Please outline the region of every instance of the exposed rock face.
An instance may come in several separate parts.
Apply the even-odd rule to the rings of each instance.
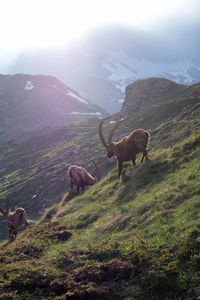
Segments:
[[[141,80],[137,80],[137,81],[127,86],[125,92],[125,100],[122,107],[121,112],[122,116],[127,115],[132,112],[136,112],[146,108],[150,106],[158,104],[167,101],[172,100],[182,94],[182,93],[186,86],[173,82],[166,79],[158,78],[151,78],[149,79]]]

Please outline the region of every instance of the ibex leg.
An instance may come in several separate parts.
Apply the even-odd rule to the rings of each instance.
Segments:
[[[142,164],[145,157],[144,153],[141,160],[141,162]]]
[[[140,146],[137,145],[138,150],[143,153],[142,159],[141,160],[141,164],[143,161],[145,157],[145,160],[149,160],[148,153],[145,146],[138,145]]]
[[[133,166],[137,167],[136,166],[136,156],[132,158],[132,162]]]
[[[118,160],[118,177],[119,179],[122,171],[123,166],[123,162]]]

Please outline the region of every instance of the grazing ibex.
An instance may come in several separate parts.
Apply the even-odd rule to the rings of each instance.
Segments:
[[[112,138],[115,130],[118,126],[123,120],[124,119],[122,119],[117,122],[116,123],[112,129],[108,138],[108,145],[105,141],[102,131],[102,126],[104,122],[104,121],[101,122],[99,126],[99,133],[100,139],[107,151],[107,157],[110,158],[114,155],[116,156],[118,163],[118,178],[120,178],[121,173],[123,165],[123,162],[126,161],[132,160],[133,165],[135,166],[136,154],[141,153],[139,152],[143,153],[143,158],[142,156],[141,162],[143,162],[144,158],[148,160],[149,160],[148,153],[146,149],[146,147],[150,137],[150,133],[148,131],[141,129],[137,129],[133,131],[127,136],[118,142],[112,142]]]
[[[86,185],[93,185],[98,181],[100,180],[100,173],[99,168],[95,162],[93,162],[95,166],[96,170],[96,179],[83,168],[75,165],[70,166],[67,171],[67,176],[69,184],[71,189],[73,189],[73,185],[76,185],[77,189],[77,192],[79,192],[81,186],[83,192]]]
[[[18,208],[13,212],[12,213],[9,209],[9,200],[7,200],[6,211],[4,211],[0,206],[0,212],[2,213],[6,220],[9,232],[9,238],[15,238],[17,234],[17,229],[23,226],[24,225],[29,226],[30,224],[31,223],[27,220],[27,216],[25,210],[22,208]]]

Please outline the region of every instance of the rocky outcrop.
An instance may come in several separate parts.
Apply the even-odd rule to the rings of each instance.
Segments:
[[[127,86],[125,90],[125,100],[122,107],[121,112],[122,116],[126,116],[133,112],[138,112],[144,109],[157,104],[161,104],[163,102],[172,100],[182,95],[186,87],[183,85],[178,84],[169,80],[160,78],[152,78],[148,79],[142,80],[137,80],[137,81]]]

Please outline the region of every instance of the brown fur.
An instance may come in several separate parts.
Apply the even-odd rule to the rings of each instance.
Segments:
[[[83,168],[76,165],[73,165],[69,167],[67,171],[67,176],[69,184],[71,189],[73,189],[73,185],[76,185],[77,189],[77,192],[79,192],[81,186],[83,192],[86,185],[93,185],[98,181],[100,180],[100,173],[99,175],[97,170],[97,178],[95,178]],[[96,165],[95,163],[96,168],[98,168]]]
[[[7,203],[7,208],[5,212],[1,207],[0,210],[1,212],[4,216],[6,220],[9,232],[9,238],[15,238],[17,234],[17,229],[25,225],[28,226],[30,225],[30,222],[28,221],[26,213],[24,209],[22,208],[18,208],[13,212],[12,213],[9,209],[8,211],[8,205]]]
[[[107,157],[110,158],[114,155],[116,156],[118,164],[118,177],[120,177],[123,165],[123,162],[132,160],[133,165],[135,166],[136,155],[141,152],[143,156],[141,160],[142,163],[145,157],[145,160],[149,160],[148,153],[146,149],[148,142],[150,138],[150,134],[148,131],[141,129],[137,129],[133,131],[127,136],[125,137],[121,140],[117,142],[111,142],[114,131],[122,120],[121,120],[116,123],[116,124],[112,130],[109,139],[110,143],[106,145],[102,132],[102,126],[103,122],[100,123],[99,128],[99,135],[101,140],[107,151]]]

